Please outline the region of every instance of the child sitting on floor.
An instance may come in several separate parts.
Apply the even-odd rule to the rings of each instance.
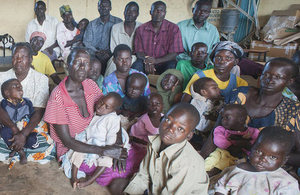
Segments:
[[[127,131],[129,131],[130,127],[137,121],[138,117],[139,117],[146,112],[147,104],[147,97],[143,95],[144,93],[144,89],[147,83],[147,77],[142,74],[138,73],[134,73],[130,75],[129,75],[126,81],[126,90],[125,94],[127,94],[121,99],[123,99],[123,103],[120,109],[121,119],[121,124],[123,128]]]
[[[172,105],[180,101],[182,93],[183,88],[182,87],[183,81],[183,77],[182,73],[178,70],[174,69],[168,69],[160,75],[157,81],[156,88],[157,88],[157,92],[162,96],[163,100],[164,107],[163,109],[163,113],[165,113],[169,110]]]
[[[88,72],[88,78],[89,78],[96,82],[99,88],[102,90],[102,86],[104,78],[103,75],[101,75],[102,64],[101,63],[94,55],[91,55],[90,62],[90,68]]]
[[[273,127],[265,127],[260,133],[254,145],[252,146],[250,155],[248,161],[235,166],[230,167],[223,172],[221,177],[216,184],[214,188],[215,190],[215,195],[226,195],[230,193],[231,195],[244,194],[274,194],[299,195],[299,189],[297,180],[290,175],[283,169],[281,167],[287,162],[289,154],[294,144],[293,134],[279,127]]]
[[[116,110],[118,110],[122,103],[120,95],[114,92],[110,92],[105,96],[101,97],[95,106],[95,115],[89,125],[83,133],[76,135],[75,139],[84,142],[88,144],[101,146],[117,144],[121,142],[122,137],[126,139],[128,144],[129,138],[126,132],[120,128],[120,117],[116,114]],[[104,156],[100,156],[96,154],[88,154],[77,152],[70,150],[66,156],[70,161],[64,160],[62,166],[64,170],[67,177],[71,178],[71,183],[74,188],[82,188],[91,184],[104,172],[107,167],[112,167],[112,158]],[[91,176],[84,179],[78,179],[78,177],[85,177],[85,173],[79,170],[79,169],[83,162],[90,167],[95,166],[97,167],[95,172]],[[125,140],[125,147],[129,147]]]
[[[215,151],[211,153],[209,157],[205,159],[205,168],[209,175],[209,177],[219,172],[225,168],[234,164],[236,159],[237,160],[249,154],[251,146],[255,141],[259,134],[259,130],[251,127],[247,127],[246,122],[248,116],[247,111],[243,105],[235,104],[229,104],[224,107],[222,115],[221,126],[217,126],[214,130],[213,135],[213,140],[214,144],[218,147]]]
[[[172,107],[164,117],[159,127],[159,135],[153,136],[149,136],[149,143],[147,147],[147,153],[140,165],[139,172],[134,176],[124,192],[130,194],[172,194],[176,195],[183,194],[207,194],[207,191],[209,179],[204,169],[204,162],[202,157],[194,149],[188,141],[188,139],[193,135],[192,131],[199,122],[199,114],[192,104],[184,103],[180,103]]]
[[[23,92],[21,83],[16,79],[9,79],[2,84],[1,88],[1,92],[4,99],[1,102],[1,106],[8,114],[12,122],[16,123],[22,135],[22,130],[24,126],[28,123],[31,117],[34,112],[34,109],[32,103],[29,99],[23,97]],[[7,145],[12,150],[8,157],[13,157],[17,151],[20,157],[20,164],[26,164],[27,162],[26,154],[24,150],[16,151],[11,147],[12,143],[11,140],[13,136],[19,133],[8,127],[0,124],[0,134],[2,138]],[[28,148],[33,149],[38,147],[39,143],[37,139],[37,132],[31,132],[27,138],[24,148]]]

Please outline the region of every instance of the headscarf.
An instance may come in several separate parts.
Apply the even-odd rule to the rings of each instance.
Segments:
[[[65,14],[67,12],[73,13],[72,12],[72,11],[69,5],[63,5],[59,8],[60,14],[62,17],[64,13]]]
[[[234,54],[236,58],[240,59],[243,56],[244,52],[243,50],[237,43],[229,41],[222,41],[217,43],[213,46],[213,50],[210,56],[210,60],[211,58],[212,62],[214,58],[216,53],[219,51],[223,50],[227,50]]]
[[[45,42],[46,40],[46,36],[43,32],[35,31],[31,34],[30,38],[30,42],[34,37],[37,37],[38,36],[43,38]]]

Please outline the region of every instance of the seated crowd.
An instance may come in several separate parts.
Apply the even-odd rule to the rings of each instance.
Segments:
[[[211,11],[212,4],[211,0],[198,0],[194,6],[192,18],[175,24],[165,19],[167,5],[161,1],[153,2],[150,10],[151,20],[143,24],[136,21],[139,14],[139,5],[132,1],[127,4],[124,11],[124,23],[120,18],[110,15],[111,0],[98,0],[99,18],[89,22],[85,17],[77,25],[69,5],[63,5],[59,9],[63,22],[45,14],[46,4],[42,1],[36,1],[34,9],[36,16],[28,25],[25,38],[27,42],[16,43],[12,50],[12,69],[0,73],[1,99],[0,114],[0,161],[9,164],[10,170],[18,160],[22,164],[33,162],[45,163],[56,159],[71,182],[73,188],[83,188],[95,182],[102,186],[107,186],[112,194],[295,194],[299,194],[300,170],[300,125],[299,80],[300,52],[296,52],[293,59],[275,58],[267,62],[260,73],[258,86],[248,86],[247,82],[240,77],[240,65],[244,52],[238,44],[228,41],[220,41],[218,32],[215,26],[206,21]],[[64,61],[67,76],[60,78],[52,64],[60,55]],[[57,86],[49,93],[49,76]],[[156,85],[150,84],[150,75],[156,75]]]

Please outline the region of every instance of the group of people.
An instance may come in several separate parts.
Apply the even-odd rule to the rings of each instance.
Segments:
[[[0,114],[0,160],[9,164],[10,169],[18,159],[22,165],[30,161],[45,163],[56,158],[74,188],[82,188],[95,182],[108,188],[112,194],[257,194],[299,194],[300,136],[299,87],[299,64],[300,54],[296,53],[294,59],[276,58],[267,62],[261,74],[258,87],[249,87],[247,82],[241,78],[238,64],[243,56],[243,50],[238,44],[228,41],[220,41],[217,29],[206,20],[210,13],[212,4],[210,0],[198,0],[193,9],[193,18],[181,22],[177,25],[165,19],[166,5],[163,1],[155,1],[150,8],[151,21],[144,24],[135,21],[140,13],[137,2],[129,2],[126,6],[124,12],[125,21],[111,15],[111,0],[99,0],[98,7],[100,17],[90,22],[86,19],[81,20],[78,24],[74,21],[71,8],[67,4],[59,8],[63,22],[58,24],[57,20],[45,14],[46,6],[43,1],[36,2],[34,10],[37,17],[29,23],[26,35],[26,43],[16,43],[12,50],[12,69],[5,72],[0,72],[1,99]],[[67,76],[61,80],[55,72],[52,61],[60,55],[65,59]],[[158,74],[155,92],[150,89],[148,74]],[[49,94],[48,77],[58,84]],[[58,46],[62,52],[57,54]]]

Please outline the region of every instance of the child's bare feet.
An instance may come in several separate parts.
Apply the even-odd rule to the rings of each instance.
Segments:
[[[77,187],[80,189],[92,184],[94,181],[91,177],[92,176],[86,176],[86,178],[81,180],[77,183]]]
[[[26,154],[25,154],[24,150],[22,150],[18,152],[20,156],[20,164],[26,164],[27,162]]]
[[[10,152],[9,155],[10,158],[14,156],[16,152],[16,150],[15,152],[14,150]]]

